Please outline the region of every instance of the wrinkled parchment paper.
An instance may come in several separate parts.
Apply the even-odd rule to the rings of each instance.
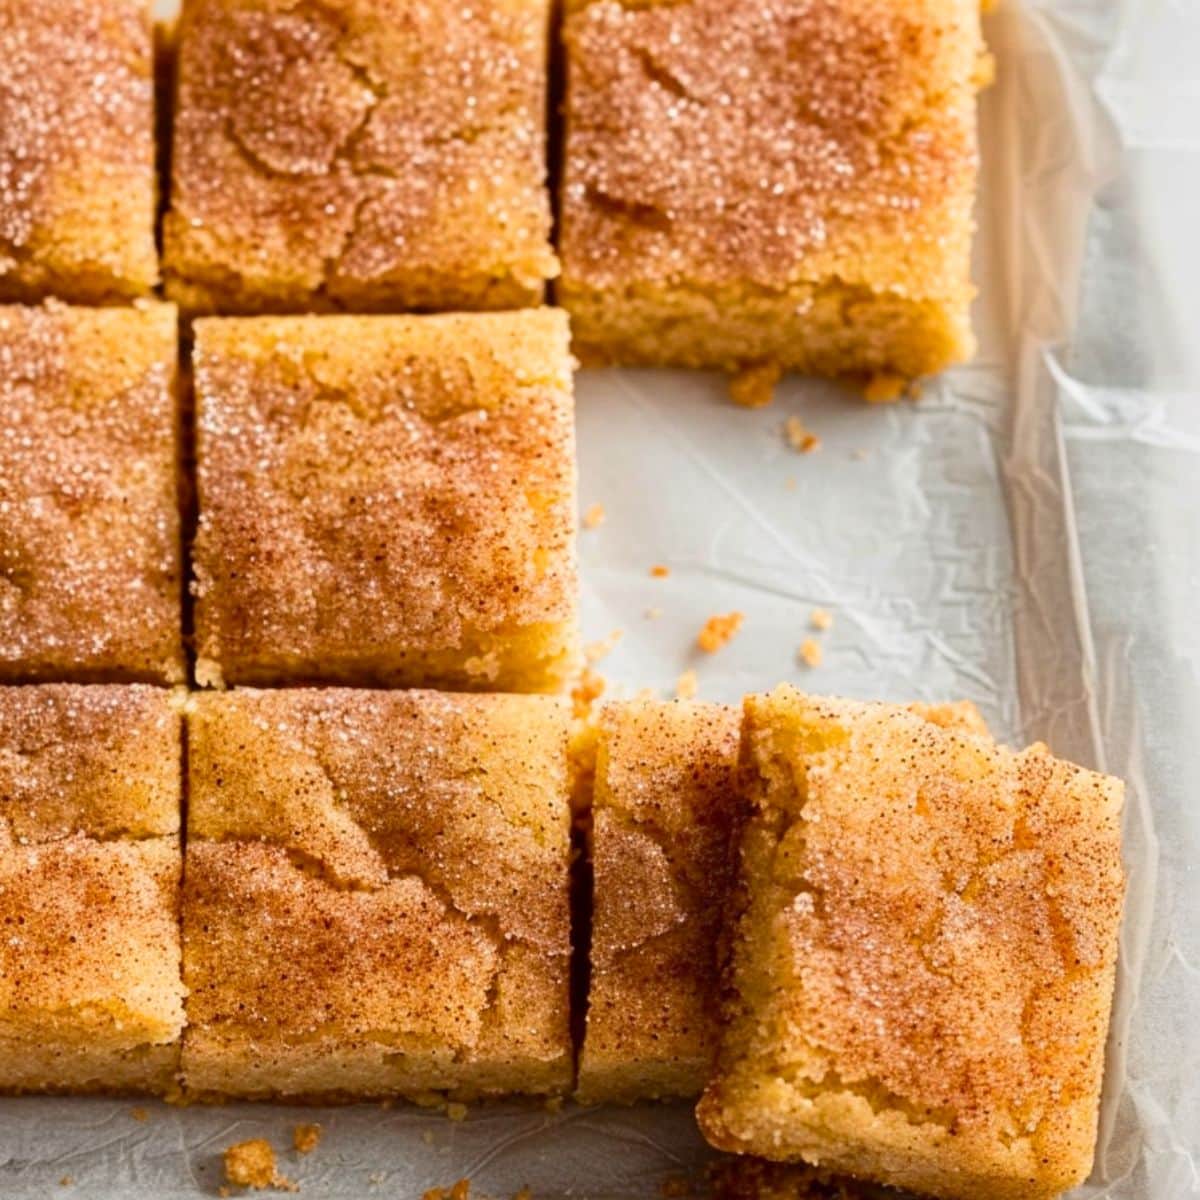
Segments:
[[[1175,1200],[1200,1193],[1200,239],[1200,4],[1187,0],[1003,0],[986,25],[999,64],[998,83],[981,101],[985,165],[977,259],[979,359],[927,387],[920,403],[870,410],[823,383],[789,381],[773,407],[756,413],[731,408],[720,379],[676,372],[590,372],[578,380],[582,504],[604,504],[607,522],[582,536],[587,635],[598,640],[620,627],[625,637],[602,667],[614,691],[651,685],[669,692],[681,671],[697,669],[703,697],[731,699],[788,678],[812,690],[885,698],[973,697],[1006,740],[1047,739],[1058,753],[1124,776],[1130,784],[1125,827],[1130,886],[1095,1177],[1079,1196],[1117,1200]],[[0,1100],[0,1196],[170,1200],[216,1193],[220,1150],[235,1140],[266,1135],[281,1152],[281,1167],[310,1198],[409,1197],[469,1174],[479,1195],[507,1196],[528,1183],[537,1198],[658,1196],[663,1179],[699,1170],[707,1157],[685,1105],[612,1112],[477,1109],[462,1123],[406,1107],[306,1110],[245,1106],[177,1110],[151,1103],[142,1122],[128,1100]],[[722,653],[701,661],[690,648],[706,616],[735,609],[747,614],[744,630]],[[801,668],[794,657],[814,606],[835,614],[820,667]],[[820,452],[801,457],[780,436],[783,419],[795,413],[823,439]],[[315,1119],[326,1131],[318,1151],[301,1160],[289,1148],[292,1125]],[[650,578],[653,563],[671,567],[669,579]]]

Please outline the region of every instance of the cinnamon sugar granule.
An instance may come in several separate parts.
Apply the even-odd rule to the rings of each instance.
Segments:
[[[821,608],[814,608],[810,615],[810,625],[816,630],[824,632],[830,629],[833,624],[833,616],[828,610]]]
[[[604,523],[606,519],[606,511],[602,504],[597,503],[590,506],[585,512],[582,519],[582,523],[585,529],[592,530],[596,529]]]
[[[583,719],[588,716],[594,703],[605,691],[606,681],[604,677],[589,667],[585,667],[570,694],[572,702],[574,716],[578,719]]]
[[[821,443],[820,438],[806,427],[800,418],[794,415],[789,417],[785,423],[784,430],[786,439],[791,447],[801,453],[810,453],[818,449]]]
[[[650,574],[652,578],[661,579],[670,576],[670,569],[666,565],[656,564],[650,568]]]
[[[869,379],[863,391],[864,398],[869,404],[890,403],[896,401],[904,394],[909,382],[899,375],[887,373],[877,373]]]
[[[688,670],[681,674],[676,681],[675,692],[676,697],[680,699],[692,699],[698,694],[699,688],[698,676],[695,670]]]
[[[797,653],[798,660],[810,668],[815,668],[821,664],[823,657],[823,649],[815,639],[807,638],[801,644]]]
[[[278,1173],[274,1151],[269,1142],[264,1139],[251,1139],[228,1147],[223,1154],[224,1177],[229,1184],[256,1190],[274,1189],[293,1192],[300,1190],[297,1185]]]
[[[778,364],[768,363],[746,368],[733,375],[729,382],[729,394],[734,403],[740,406],[753,409],[767,406],[773,401],[775,388],[781,378],[782,370]]]
[[[722,615],[714,615],[709,618],[697,636],[697,645],[703,651],[711,654],[719,650],[731,640],[740,629],[744,621],[744,614],[737,611]]]
[[[315,1150],[322,1137],[322,1127],[318,1124],[302,1124],[295,1125],[293,1132],[293,1145],[295,1150],[305,1156]]]

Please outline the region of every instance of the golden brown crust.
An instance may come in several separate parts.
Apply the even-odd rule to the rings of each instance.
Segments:
[[[0,926],[7,931],[0,941],[0,1089],[13,1091],[172,1090],[183,1020],[178,923],[180,767],[180,728],[166,694],[148,688],[37,686],[0,689]]]
[[[968,352],[969,255],[976,167],[974,73],[981,46],[977,0],[688,0],[684,3],[625,4],[596,0],[568,17],[565,34],[569,60],[560,298],[575,318],[575,336],[587,356],[728,367],[765,362],[837,372],[922,369],[932,370]]]
[[[715,1043],[715,945],[731,863],[729,847],[737,817],[736,787],[739,723],[736,710],[713,704],[647,701],[606,704],[599,715],[595,751],[592,850],[594,892],[587,1028],[580,1064],[579,1096],[587,1102],[622,1101],[699,1093],[707,1074]]]
[[[567,882],[569,817],[568,716],[564,703],[546,698],[313,690],[199,696],[189,717],[191,781],[185,903],[185,978],[190,990],[183,1068],[185,1085],[195,1095],[342,1097],[449,1092],[561,1091],[570,1080],[567,980],[570,946]]]
[[[132,309],[88,310],[49,303],[41,308],[0,307],[0,681],[51,679],[181,682],[185,671],[181,634],[181,574],[176,473],[176,316],[174,306],[151,304]]]
[[[747,697],[743,747],[756,781],[742,847],[740,919],[734,945],[728,1016],[718,1067],[699,1109],[702,1130],[718,1146],[775,1158],[818,1158],[823,1166],[945,1197],[1053,1196],[1082,1179],[1090,1168],[1123,892],[1119,820],[1123,792],[1119,782],[1054,759],[1040,746],[1018,754],[972,734],[943,729],[900,707],[811,698],[783,686],[768,696]]]
[[[0,89],[0,299],[29,302],[50,295],[82,303],[115,302],[147,294],[159,279],[154,230],[156,200],[153,59],[149,7],[145,0],[0,0],[0,60],[5,64]]]
[[[545,308],[521,313],[415,317],[270,318],[198,322],[196,353],[200,519],[195,551],[198,654],[216,664],[228,682],[271,683],[288,680],[442,686],[472,690],[546,691],[558,688],[573,666],[575,651],[575,476],[570,364],[565,315]]]
[[[285,312],[327,307],[363,311],[500,308],[537,304],[557,265],[549,245],[550,211],[545,186],[545,104],[549,0],[487,0],[470,8],[425,0],[186,0],[181,21],[171,209],[165,225],[167,291],[188,309],[226,312]]]

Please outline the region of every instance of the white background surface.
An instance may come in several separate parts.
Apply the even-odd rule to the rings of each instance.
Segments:
[[[1130,785],[1125,831],[1130,890],[1096,1175],[1080,1196],[1126,1200],[1178,1200],[1200,1191],[1200,301],[1200,5],[1194,0],[1005,0],[986,25],[999,65],[998,83],[981,102],[985,163],[978,259],[980,358],[927,387],[922,402],[871,410],[830,385],[790,380],[771,409],[749,413],[727,405],[722,381],[696,373],[584,372],[578,382],[582,505],[604,504],[606,524],[581,536],[587,635],[596,640],[621,627],[626,636],[601,668],[615,691],[650,685],[668,692],[683,669],[697,668],[703,697],[731,699],[789,678],[812,690],[868,697],[974,698],[1004,739],[1046,738],[1059,753],[1124,776]],[[181,1110],[150,1104],[148,1122],[134,1121],[129,1101],[24,1099],[0,1101],[0,1196],[185,1197],[215,1193],[220,1151],[233,1140],[266,1135],[283,1151],[297,1120],[320,1120],[326,1137],[307,1160],[284,1151],[280,1165],[310,1197],[407,1197],[470,1174],[478,1194],[503,1196],[528,1183],[538,1198],[656,1196],[663,1178],[706,1160],[686,1107],[607,1112],[478,1109],[462,1124],[405,1108],[307,1111],[245,1106]],[[699,661],[690,647],[706,616],[736,608],[747,615],[744,631],[719,655]],[[834,612],[821,667],[809,671],[794,660],[814,605]],[[802,457],[785,445],[780,425],[793,412],[823,438],[820,452]],[[651,580],[649,566],[663,562],[673,573]]]

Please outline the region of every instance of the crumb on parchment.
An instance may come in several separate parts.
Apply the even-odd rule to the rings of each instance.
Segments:
[[[465,1120],[468,1114],[468,1110],[467,1105],[460,1102],[449,1102],[445,1108],[445,1113],[448,1119],[454,1122],[461,1122]]]
[[[675,692],[676,697],[680,699],[693,699],[699,691],[699,683],[697,674],[695,670],[687,670],[680,675],[676,681]]]
[[[775,388],[781,378],[782,370],[778,364],[768,363],[746,367],[735,374],[729,379],[729,396],[737,406],[753,409],[764,407],[770,404],[773,400]]]
[[[662,564],[655,564],[650,569],[650,576],[657,579],[667,578],[670,574],[670,568]]]
[[[814,638],[807,638],[801,644],[797,653],[798,660],[810,668],[815,668],[821,664],[823,657],[823,651],[821,646]]]
[[[144,1123],[149,1120],[149,1112],[147,1108],[139,1106],[130,1109],[130,1116],[136,1121]]]
[[[812,453],[820,448],[821,442],[820,438],[806,427],[801,419],[794,415],[787,418],[784,425],[784,433],[789,445],[795,450],[804,454]]]
[[[299,1191],[297,1184],[278,1174],[274,1150],[266,1139],[252,1139],[227,1147],[223,1155],[224,1177],[228,1184],[258,1190],[273,1189],[292,1192]]]
[[[718,651],[734,637],[744,623],[744,614],[736,610],[727,614],[710,616],[697,636],[697,645],[703,651],[710,654]]]
[[[616,628],[605,638],[585,645],[583,651],[585,662],[589,664],[593,664],[600,661],[612,652],[624,636],[624,629]]]
[[[582,522],[585,529],[594,530],[603,524],[606,519],[606,510],[602,504],[597,503],[590,506],[583,515]]]
[[[645,610],[644,617],[649,620],[655,620],[659,618],[663,615],[663,609],[660,607],[654,606]]]
[[[306,1124],[302,1123],[295,1126],[293,1130],[293,1145],[295,1150],[305,1156],[315,1150],[321,1139],[322,1133],[322,1127],[318,1124]]]
[[[691,1196],[694,1190],[692,1182],[684,1175],[677,1174],[669,1176],[663,1180],[660,1189],[661,1196],[667,1199]]]
[[[814,608],[810,615],[810,623],[813,629],[824,632],[829,630],[833,624],[833,616],[829,611],[823,608]]]
[[[606,679],[587,665],[570,691],[574,716],[578,719],[585,719],[590,713],[594,702],[599,699],[606,689]]]
[[[470,1192],[470,1179],[462,1178],[448,1188],[440,1187],[432,1188],[423,1193],[421,1200],[469,1200]]]

